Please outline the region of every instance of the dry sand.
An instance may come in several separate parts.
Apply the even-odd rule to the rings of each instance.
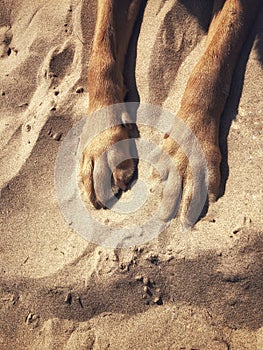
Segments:
[[[209,217],[199,222],[193,230],[182,233],[177,226],[176,220],[157,238],[141,246],[128,249],[107,249],[84,240],[66,222],[60,210],[54,187],[54,166],[58,149],[71,127],[86,114],[88,99],[86,82],[87,66],[95,20],[96,0],[73,1],[18,0],[14,1],[0,0],[0,119],[1,145],[0,149],[1,275],[0,303],[1,307],[0,349],[130,349],[263,350],[262,173],[263,53],[263,13],[260,14],[242,54],[222,122],[221,142],[223,157],[223,177],[222,196],[213,207]],[[136,73],[137,88],[141,101],[158,104],[176,112],[189,73],[202,52],[211,6],[207,1],[150,0],[146,8],[138,42]],[[135,52],[134,45],[129,54],[127,77],[131,90],[130,100],[136,95],[133,76]]]

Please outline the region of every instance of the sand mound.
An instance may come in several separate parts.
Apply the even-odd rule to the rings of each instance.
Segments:
[[[65,220],[60,209],[54,186],[54,169],[58,149],[73,126],[86,115],[88,100],[86,81],[88,60],[94,27],[96,8],[96,0],[58,2],[39,0],[33,2],[28,0],[8,1],[0,0],[0,159],[0,213],[2,245],[1,252],[1,306],[0,349],[242,349],[261,350],[263,346],[262,255],[262,136],[263,86],[263,13],[260,14],[242,54],[222,122],[221,145],[223,156],[223,195],[212,208],[211,216],[197,224],[194,230],[183,233],[178,229],[176,220],[159,236],[144,245],[127,249],[109,249],[84,240]],[[138,23],[126,68],[131,102],[139,94],[141,102],[158,104],[176,113],[191,69],[201,55],[211,13],[211,5],[206,1],[167,1],[157,0],[147,3],[142,23]],[[135,50],[137,42],[137,62],[135,67]],[[148,135],[142,130],[142,138]]]

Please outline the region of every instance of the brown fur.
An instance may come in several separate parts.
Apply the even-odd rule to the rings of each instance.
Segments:
[[[214,7],[214,16],[208,32],[206,48],[201,58],[194,68],[186,86],[178,116],[188,124],[201,144],[208,167],[208,189],[210,201],[215,200],[218,196],[220,181],[220,167],[221,157],[218,143],[220,118],[224,108],[228,95],[234,70],[242,47],[249,33],[258,9],[261,4],[261,0],[216,0]],[[140,4],[140,0],[98,0],[98,13],[92,52],[89,65],[88,80],[90,101],[89,110],[91,112],[107,105],[123,102],[127,91],[124,84],[123,73],[125,58],[134,24],[138,14]],[[93,164],[103,151],[117,140],[129,138],[129,132],[125,127],[112,129],[97,140],[97,146],[84,150],[82,168],[82,178],[88,194],[95,207],[100,207],[100,193],[96,193],[93,184],[94,179]],[[166,135],[164,142],[164,150],[174,158],[184,182],[184,191],[181,207],[181,216],[183,221],[191,220],[186,217],[190,201],[193,195],[193,175],[187,158],[178,145]],[[121,185],[131,179],[134,168],[133,160],[122,165],[121,175],[123,179],[118,180]],[[166,189],[164,196],[167,203],[171,200],[170,196],[175,196],[174,190],[175,184],[170,184],[171,188]]]

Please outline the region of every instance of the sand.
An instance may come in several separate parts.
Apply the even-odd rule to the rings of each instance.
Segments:
[[[0,0],[0,159],[1,266],[0,293],[1,314],[0,321],[0,349],[167,349],[204,350],[208,349],[261,350],[263,346],[262,190],[263,36],[263,12],[259,13],[257,21],[242,53],[222,121],[220,142],[223,156],[222,170],[223,176],[222,195],[212,208],[209,216],[198,222],[192,230],[181,232],[176,219],[164,232],[143,244],[130,248],[106,247],[84,239],[68,224],[61,211],[54,184],[54,171],[57,154],[69,131],[87,115],[88,97],[86,79],[96,11],[96,0],[36,1],[23,0],[11,1]],[[211,7],[206,1],[169,1],[156,0],[148,2],[141,25],[137,24],[126,68],[131,102],[139,94],[141,102],[160,105],[176,113],[191,69],[202,53]],[[147,181],[147,167],[142,163],[141,173]],[[94,213],[104,221],[110,213]],[[135,63],[135,48],[139,30],[136,68]],[[148,135],[142,131],[142,138]]]

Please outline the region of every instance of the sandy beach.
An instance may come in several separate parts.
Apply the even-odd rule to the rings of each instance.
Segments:
[[[193,229],[182,232],[176,219],[159,235],[146,239],[144,243],[125,248],[100,244],[94,239],[88,240],[82,237],[64,217],[55,186],[55,165],[58,153],[71,130],[87,116],[88,102],[87,70],[96,16],[96,0],[35,1],[23,0],[12,1],[0,0],[0,223],[1,237],[0,260],[0,349],[71,350],[105,349],[120,350],[136,349],[187,350],[263,350],[263,252],[262,209],[263,189],[262,185],[263,159],[262,129],[263,99],[263,12],[259,13],[251,34],[242,52],[221,123],[220,143],[222,152],[222,186],[220,199],[210,208],[209,214],[197,223]],[[186,1],[186,7],[178,0],[148,0],[142,21],[137,23],[128,57],[126,70],[130,102],[140,98],[141,103],[156,104],[176,114],[190,71],[203,53],[206,33],[211,17],[211,5],[206,1]],[[111,216],[110,211],[93,211],[95,219],[106,225]],[[150,182],[147,165],[142,162],[138,167],[143,180]],[[149,200],[152,206],[160,200],[161,191],[155,190]],[[127,214],[119,223],[141,222],[134,216]],[[150,207],[140,214],[141,221],[152,214]],[[147,129],[141,128],[141,139],[150,137]]]

